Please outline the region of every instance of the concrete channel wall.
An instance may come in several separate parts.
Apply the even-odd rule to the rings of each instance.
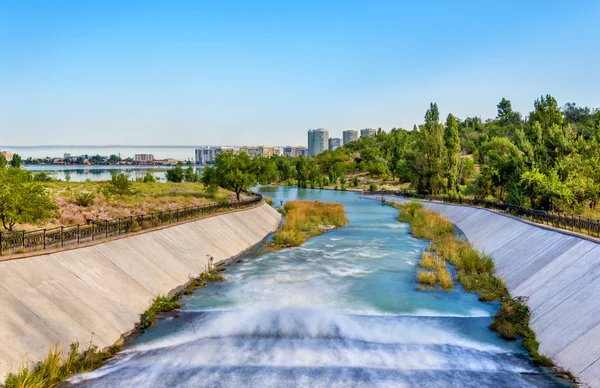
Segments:
[[[531,313],[531,325],[540,343],[540,352],[548,356],[559,365],[569,370],[585,383],[595,388],[600,386],[600,244],[591,241],[543,228],[489,210],[462,206],[423,202],[426,206],[443,215],[462,230],[474,247],[491,255],[495,261],[497,275],[501,276],[513,296],[528,296]],[[387,197],[387,200],[398,200],[398,197]]]
[[[67,351],[71,342],[78,342],[85,348],[90,342],[101,348],[111,345],[120,339],[122,334],[130,332],[139,320],[139,316],[157,295],[165,295],[206,270],[207,254],[213,257],[215,263],[237,255],[258,243],[279,226],[282,216],[266,203],[253,208],[224,214],[91,246],[56,253],[0,262],[0,369],[0,379],[27,361],[35,362],[43,359],[49,348],[57,345]]]

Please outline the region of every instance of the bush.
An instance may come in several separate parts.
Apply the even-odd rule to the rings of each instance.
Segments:
[[[129,176],[124,173],[120,172],[112,175],[111,180],[106,190],[112,194],[121,195],[126,195],[133,194],[132,183],[129,179]]]
[[[156,182],[156,178],[149,172],[147,172],[143,178],[143,182],[146,183],[152,183]]]
[[[90,192],[83,192],[81,193],[75,197],[75,204],[82,207],[87,207],[93,204],[95,200],[95,196],[94,193]]]
[[[369,186],[369,192],[373,193],[377,191],[378,189],[378,188],[377,184],[373,183],[372,182]]]
[[[41,172],[36,174],[35,173],[33,180],[39,182],[49,182],[53,180],[52,176],[51,176],[45,172]]]

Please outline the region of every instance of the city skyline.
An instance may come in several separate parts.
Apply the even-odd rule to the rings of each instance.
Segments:
[[[281,3],[259,2],[198,3],[184,2],[173,4],[149,0],[142,5],[124,2],[3,2],[0,6],[0,49],[4,55],[0,65],[0,82],[4,89],[0,99],[0,142],[10,145],[27,145],[34,139],[38,146],[65,142],[80,145],[103,143],[138,144],[229,144],[234,137],[237,143],[304,144],[304,129],[322,126],[335,133],[350,128],[408,128],[421,123],[430,102],[438,103],[441,118],[450,112],[459,117],[496,117],[496,104],[504,97],[511,100],[514,109],[526,114],[533,109],[533,101],[546,93],[555,96],[561,106],[568,102],[591,107],[600,107],[600,79],[593,76],[600,67],[600,54],[593,48],[594,36],[600,36],[600,2],[588,0],[577,1],[577,6],[558,1],[505,2],[502,6],[472,1],[415,3],[380,1],[366,3],[326,2]]]

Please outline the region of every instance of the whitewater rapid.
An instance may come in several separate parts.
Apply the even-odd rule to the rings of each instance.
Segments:
[[[71,379],[68,383],[80,387],[326,387],[533,387],[550,387],[558,385],[533,365],[518,343],[500,340],[488,327],[497,305],[479,302],[474,295],[463,292],[459,287],[452,291],[418,292],[414,282],[416,261],[428,242],[412,238],[406,225],[395,222],[395,210],[350,193],[318,191],[302,191],[286,188],[264,188],[262,192],[274,198],[275,203],[298,197],[344,203],[350,222],[348,226],[312,239],[301,247],[244,258],[244,263],[226,269],[226,282],[211,284],[183,300],[184,307],[174,315],[160,321],[103,368]]]

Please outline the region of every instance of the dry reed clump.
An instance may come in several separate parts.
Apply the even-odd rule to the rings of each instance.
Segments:
[[[346,217],[343,205],[336,203],[327,203],[316,201],[297,200],[287,202],[282,209],[285,219],[283,226],[273,237],[270,248],[275,249],[298,246],[311,237],[319,235],[329,230],[346,225],[348,221]]]
[[[445,261],[443,258],[435,256],[429,253],[425,252],[421,254],[421,259],[419,262],[419,267],[432,270],[434,272],[419,271],[417,274],[417,282],[423,284],[434,286],[436,282],[442,290],[451,290],[453,287],[452,277],[446,266]]]
[[[444,267],[438,268],[436,272],[436,280],[441,289],[448,290],[452,290],[453,286],[452,276],[444,264]]]
[[[444,261],[442,258],[426,253],[421,254],[421,259],[418,263],[420,267],[424,268],[437,270],[441,268],[445,268],[446,266]]]
[[[427,285],[432,287],[435,286],[436,276],[435,272],[420,270],[418,271],[417,272],[417,282],[420,284]]]

